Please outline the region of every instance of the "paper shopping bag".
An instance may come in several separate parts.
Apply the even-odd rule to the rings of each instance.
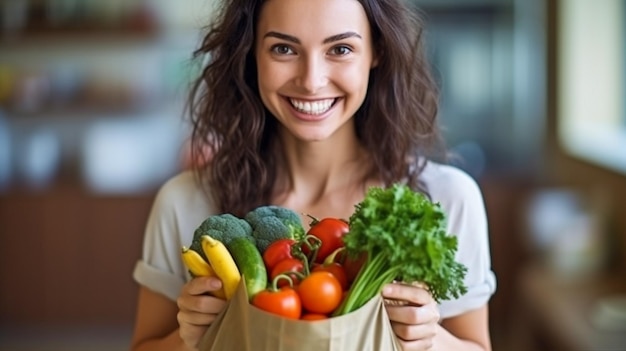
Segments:
[[[249,303],[245,285],[241,283],[236,294],[209,328],[201,340],[199,351],[399,351],[400,347],[391,327],[382,297],[376,297],[357,310],[345,315],[317,321],[303,321],[284,318],[261,310]]]

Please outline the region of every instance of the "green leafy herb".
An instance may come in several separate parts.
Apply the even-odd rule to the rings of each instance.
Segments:
[[[467,291],[463,281],[467,268],[455,260],[455,253],[457,249],[457,237],[446,234],[446,218],[438,203],[433,203],[422,194],[414,191],[405,185],[396,184],[386,189],[374,187],[369,189],[363,201],[357,205],[355,211],[349,220],[350,230],[344,237],[345,246],[348,254],[354,257],[366,255],[366,260],[342,304],[334,314],[339,315],[346,314],[357,309],[379,293],[383,286],[395,280],[407,282],[420,282],[425,283],[436,302],[460,296]]]

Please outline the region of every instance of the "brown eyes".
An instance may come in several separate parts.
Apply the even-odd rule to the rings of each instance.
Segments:
[[[289,55],[294,53],[294,52],[288,45],[280,44],[276,44],[271,47],[271,52],[280,55]]]
[[[339,56],[344,56],[351,53],[353,51],[352,50],[349,46],[343,45],[339,45],[334,47],[329,51],[334,55]]]
[[[297,53],[288,45],[284,44],[278,44],[271,46],[270,51],[275,54],[280,55],[293,55]],[[333,56],[344,56],[349,54],[353,52],[352,48],[346,45],[338,45],[333,47],[327,52]]]

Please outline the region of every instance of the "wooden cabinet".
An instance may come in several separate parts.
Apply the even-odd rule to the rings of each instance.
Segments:
[[[0,325],[26,325],[131,325],[134,317],[137,286],[132,279],[132,269],[140,254],[144,227],[153,198],[152,194],[128,197],[118,196],[96,196],[76,187],[50,189],[42,193],[26,193],[14,192],[0,196],[0,256],[2,260],[0,267]]]

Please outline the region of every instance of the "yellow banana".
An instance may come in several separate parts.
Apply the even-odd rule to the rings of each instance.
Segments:
[[[221,279],[226,297],[227,301],[234,295],[241,280],[241,276],[238,268],[232,256],[223,243],[207,235],[203,235],[201,238],[201,244],[204,252],[210,264],[217,276]]]
[[[207,276],[218,277],[217,275],[208,262],[205,261],[200,254],[195,251],[183,246],[181,254],[183,262],[190,272],[192,276],[196,277],[203,276]],[[220,289],[211,293],[211,294],[219,298],[225,298],[225,294],[223,288]]]
[[[182,249],[182,258],[185,265],[189,270],[193,277],[201,276],[216,276],[215,273],[209,264],[196,251],[188,249],[187,247],[183,246]]]

